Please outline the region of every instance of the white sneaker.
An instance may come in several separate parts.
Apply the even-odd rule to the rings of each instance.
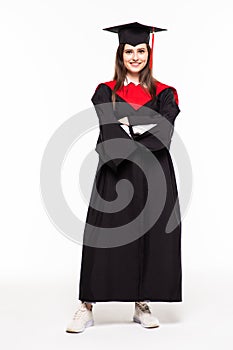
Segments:
[[[66,332],[73,333],[83,332],[86,327],[89,327],[94,325],[94,321],[93,317],[92,310],[88,310],[88,309],[85,304],[81,302],[79,307],[77,311],[75,313],[72,320],[68,325],[66,329]]]
[[[133,319],[133,321],[141,324],[141,326],[148,328],[160,327],[159,326],[159,321],[156,317],[152,315],[151,311],[147,303],[145,302],[135,302],[135,309]]]

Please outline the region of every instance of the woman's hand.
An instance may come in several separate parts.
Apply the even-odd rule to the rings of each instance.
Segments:
[[[120,122],[124,124],[129,126],[129,122],[128,117],[124,117],[120,119],[117,120]]]

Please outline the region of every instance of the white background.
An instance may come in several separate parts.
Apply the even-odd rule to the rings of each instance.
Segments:
[[[102,348],[116,349],[133,345],[134,349],[139,349],[146,344],[162,349],[207,349],[232,348],[232,261],[232,162],[232,69],[233,55],[231,50],[233,29],[231,1],[200,0],[190,1],[179,0],[134,2],[101,0],[81,3],[69,0],[0,1],[0,28],[1,44],[0,48],[1,144],[1,241],[0,249],[1,282],[1,347],[5,349],[51,349]],[[54,131],[71,116],[91,106],[90,99],[98,83],[112,80],[116,48],[118,44],[117,35],[102,30],[102,28],[134,21],[169,29],[155,35],[154,64],[154,76],[162,82],[175,87],[178,91],[181,111],[176,122],[176,130],[183,139],[191,160],[194,179],[191,202],[183,217],[182,246],[183,270],[183,303],[152,303],[152,308],[162,323],[159,329],[147,330],[132,322],[133,303],[100,303],[95,306],[96,326],[86,330],[83,334],[75,335],[65,333],[65,327],[77,307],[78,285],[82,246],[73,242],[60,233],[51,222],[44,209],[40,193],[40,166],[44,150]],[[79,158],[70,165],[66,186],[66,194],[74,212],[84,219],[88,202],[84,201],[78,190],[77,178]],[[95,146],[96,140],[91,134],[86,142],[89,150]],[[93,177],[98,158],[97,154],[90,173]],[[77,143],[76,150],[81,150]]]

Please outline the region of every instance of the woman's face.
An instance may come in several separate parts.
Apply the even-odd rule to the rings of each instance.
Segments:
[[[123,54],[123,61],[125,66],[129,72],[133,73],[137,73],[141,71],[145,66],[147,63],[148,58],[148,54],[147,45],[144,43],[140,44],[136,45],[138,46],[132,46],[128,44],[125,44]]]

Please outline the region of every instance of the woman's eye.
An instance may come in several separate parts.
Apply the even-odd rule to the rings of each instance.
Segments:
[[[132,54],[132,51],[130,50],[125,51],[126,54]],[[143,50],[138,50],[139,53],[145,53],[145,50],[141,49]]]

